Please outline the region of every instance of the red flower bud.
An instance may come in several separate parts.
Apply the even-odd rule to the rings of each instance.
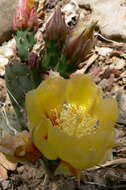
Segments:
[[[26,64],[28,64],[30,68],[34,69],[34,68],[38,69],[38,65],[39,67],[38,62],[38,55],[36,53],[32,52],[30,52],[28,56],[28,63]]]
[[[13,19],[13,29],[16,30],[20,30],[28,28],[36,29],[38,25],[37,14],[34,8],[33,9],[34,4],[34,0],[19,0],[19,4],[16,11],[16,14]]]
[[[73,40],[70,40],[66,42],[66,45],[64,49],[63,50],[63,55],[67,58],[68,62],[68,63],[73,64],[78,64],[82,62],[83,60],[84,62],[85,57],[89,52],[92,48],[94,44],[93,32],[96,25],[96,23],[92,23],[89,27],[84,30],[80,35]]]
[[[46,30],[44,34],[44,39],[47,41],[52,40],[61,41],[66,39],[67,29],[67,27],[65,21],[64,15],[62,15],[61,9],[58,7],[55,12],[51,18],[48,22],[46,26]]]
[[[30,13],[28,21],[28,28],[30,28],[34,27],[35,31],[38,27],[38,21],[37,17],[36,10],[33,8]]]

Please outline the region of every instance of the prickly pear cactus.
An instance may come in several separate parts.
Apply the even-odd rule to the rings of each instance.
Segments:
[[[47,42],[43,58],[42,59],[42,67],[45,71],[47,70],[51,70],[49,69],[55,70],[55,68],[60,57],[61,53],[62,46],[61,44],[60,48],[54,40],[51,40]]]
[[[62,53],[61,56],[55,68],[55,71],[60,73],[61,76],[65,78],[69,78],[70,74],[71,74],[77,70],[77,65],[75,64],[67,64],[68,60]]]
[[[5,77],[7,89],[8,89],[8,93],[10,97],[11,101],[17,115],[17,117],[21,126],[20,130],[26,129],[27,128],[26,125],[25,113],[24,109],[25,95],[28,91],[34,88],[36,88],[36,83],[35,85],[34,77],[32,72],[26,65],[22,64],[21,63],[17,61],[17,62],[9,64],[6,68],[6,77]]]
[[[36,42],[36,40],[34,38],[34,33],[33,31],[25,30],[18,30],[16,34],[15,40],[16,38],[17,51],[18,55],[21,59],[23,61],[27,61],[28,57],[28,53],[32,50],[33,46]]]
[[[45,49],[44,55],[42,59],[42,69],[45,71],[47,71],[51,69],[52,70],[56,72],[59,72],[61,76],[65,78],[69,78],[69,75],[76,71],[77,69],[77,64],[67,64],[68,60],[66,56],[62,54],[62,49],[65,45],[63,42],[61,46],[60,44],[60,48],[55,41],[50,41],[47,43],[47,47]]]
[[[96,24],[96,22],[92,22],[89,26],[85,28],[81,31],[74,37],[74,32],[68,29],[68,28],[65,22],[65,18],[62,14],[61,9],[57,8],[54,14],[47,23],[45,32],[43,35],[44,41],[45,39],[45,48],[43,52],[43,55],[41,65],[44,71],[53,70],[54,72],[58,72],[61,76],[65,78],[69,78],[72,73],[76,71],[79,67],[79,64],[83,62],[85,59],[87,55],[91,50],[93,47],[94,43],[94,39],[93,34]]]
[[[24,1],[23,2],[22,7],[18,7],[19,12],[14,19],[14,28],[17,32],[16,33],[15,40],[16,38],[17,56],[20,58],[16,60],[11,60],[9,65],[6,68],[5,75],[6,84],[9,96],[13,106],[12,111],[8,113],[7,118],[11,121],[10,124],[12,123],[12,129],[10,125],[8,132],[14,136],[17,132],[19,136],[16,137],[16,148],[12,147],[12,153],[10,156],[20,162],[25,160],[29,162],[31,157],[33,156],[33,161],[39,160],[40,162],[45,168],[48,174],[52,177],[54,173],[58,171],[58,166],[63,163],[59,158],[55,160],[50,160],[47,158],[39,151],[31,133],[28,129],[27,124],[27,116],[25,112],[25,96],[27,92],[36,88],[40,84],[45,72],[52,70],[59,73],[62,77],[67,78],[71,77],[70,75],[77,70],[80,63],[84,61],[85,57],[89,52],[92,48],[93,40],[93,32],[95,25],[95,23],[86,29],[85,29],[75,37],[72,36],[65,22],[65,18],[60,9],[61,8],[57,8],[52,18],[48,22],[46,28],[45,33],[43,33],[43,38],[45,42],[45,46],[42,50],[42,58],[41,55],[41,48],[39,52],[33,52],[32,49],[36,41],[34,37],[37,26],[38,28],[37,14],[34,9],[30,8],[31,7],[24,6]],[[3,128],[8,128],[6,120],[3,117],[3,111],[0,117]],[[17,137],[19,138],[19,142],[23,143],[22,146],[24,148],[17,149]],[[22,141],[22,137],[26,139],[26,137],[23,130],[28,130],[27,133],[28,141],[26,142]],[[16,114],[17,118],[12,117],[14,110]],[[9,159],[8,151],[4,149],[5,153]],[[24,19],[19,19],[19,13],[21,16],[21,18],[28,16]],[[3,146],[7,146],[3,141]],[[36,135],[39,135],[35,132],[32,132]],[[9,145],[9,151],[11,149]],[[22,154],[22,150],[23,150],[23,157]],[[18,133],[17,131],[22,132]],[[16,121],[16,123],[12,121]],[[19,123],[20,125],[16,124]]]

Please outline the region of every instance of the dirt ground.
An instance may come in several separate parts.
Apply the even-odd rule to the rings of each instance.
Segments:
[[[4,180],[0,180],[0,190],[125,190],[126,188],[126,44],[122,42],[116,42],[105,38],[101,35],[97,35],[97,38],[95,46],[89,58],[82,64],[82,68],[77,72],[82,73],[91,73],[93,76],[96,83],[99,84],[107,97],[114,97],[117,99],[120,115],[116,126],[117,142],[122,143],[122,144],[113,148],[113,159],[104,164],[100,166],[95,167],[82,172],[81,177],[80,183],[80,187],[77,186],[77,182],[75,177],[56,176],[55,180],[51,181],[45,173],[45,172],[41,165],[38,162],[35,167],[26,165],[18,164],[17,169],[13,171],[8,171],[8,179]],[[52,12],[57,4],[63,5],[69,1],[55,0],[56,1],[50,0],[52,1],[47,0],[45,6],[45,12]],[[4,76],[0,76],[0,102],[5,102],[7,97]]]

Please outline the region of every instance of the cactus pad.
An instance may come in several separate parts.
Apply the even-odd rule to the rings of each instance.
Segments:
[[[33,31],[25,30],[18,30],[16,35],[16,39],[17,51],[18,55],[21,59],[23,61],[27,61],[28,57],[28,53],[32,50],[33,46],[36,42],[36,40],[34,38],[34,33]]]
[[[32,72],[26,65],[22,64],[21,63],[17,61],[16,63],[12,64],[12,63],[7,66],[6,69],[6,84],[8,91],[9,96],[11,100],[13,106],[17,115],[17,117],[21,126],[21,130],[27,128],[26,125],[25,113],[24,109],[25,95],[28,91],[34,88],[36,88],[36,85],[34,81],[34,77]]]

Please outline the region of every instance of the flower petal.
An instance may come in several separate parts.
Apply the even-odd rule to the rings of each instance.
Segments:
[[[115,128],[111,129],[111,131],[104,130],[100,131],[102,130],[96,130],[98,131],[94,134],[89,135],[88,137],[89,147],[91,147],[87,150],[90,150],[92,152],[92,156],[91,163],[92,166],[95,165],[99,164],[104,161],[105,157],[108,152],[112,147],[114,144],[115,138],[115,134],[114,129]],[[85,142],[86,144],[84,137],[82,141],[82,145],[85,149]],[[99,128],[101,127],[100,125]]]
[[[25,105],[28,117],[29,127],[30,131],[31,130],[36,126],[38,126],[41,121],[41,120],[44,116],[42,110],[42,108],[41,108],[39,100],[36,95],[36,90],[31,90],[33,91],[29,91],[26,95],[25,101]]]
[[[113,145],[114,143],[114,129],[110,130],[112,131],[107,131],[103,130],[103,131],[100,130],[93,134],[87,135],[80,138],[76,138],[75,136],[69,136],[67,135],[56,127],[49,127],[48,140],[49,142],[52,146],[57,152],[58,156],[60,159],[65,161],[72,165],[74,168],[79,169],[84,169],[89,168],[97,164],[101,163],[104,159],[107,153]],[[106,140],[107,138],[107,142]]]
[[[65,100],[65,94],[66,82],[64,79],[60,78],[49,78],[41,83],[36,90],[32,90],[26,94],[26,108],[28,115],[29,122],[31,128],[40,124],[41,118],[47,115],[49,116],[52,109],[57,109],[55,110],[59,111],[61,107]]]
[[[107,153],[113,146],[115,143],[115,131],[114,126],[116,119],[117,121],[118,113],[117,104],[115,100],[113,99],[103,99],[102,97],[98,96],[96,99],[95,104],[92,108],[92,115],[98,118],[99,124],[98,128],[95,134],[92,134],[88,139],[90,142],[90,146],[93,147],[93,148],[95,152],[93,158],[94,156],[94,165],[100,162],[100,159],[102,162]],[[85,142],[84,140],[83,145]]]
[[[79,145],[79,139],[78,139],[75,137],[69,136],[67,135],[56,127],[49,127],[49,133],[48,140],[49,142],[52,146],[55,151],[57,151],[58,157],[62,160],[69,163],[72,166],[77,169],[87,168],[90,167],[92,156],[92,152],[88,150],[89,151],[82,149]]]
[[[54,151],[52,147],[48,142],[48,129],[51,124],[51,128],[52,127],[51,122],[50,124],[49,120],[45,119],[45,120],[43,119],[39,125],[35,128],[34,127],[33,134],[33,141],[35,145],[44,156],[45,156],[49,159],[50,159],[54,160],[57,159],[57,155],[55,151]]]
[[[27,94],[26,99],[26,106],[29,118],[30,123],[32,128],[33,141],[36,146],[43,155],[49,159],[54,160],[58,158],[72,166],[72,167],[77,169],[88,168],[100,163],[104,160],[109,151],[114,144],[115,138],[115,134],[114,125],[118,115],[117,106],[116,102],[111,99],[103,99],[101,90],[95,84],[89,75],[85,75],[81,76],[76,76],[72,78],[67,80],[60,78],[50,78],[46,80],[35,90],[33,90]],[[89,121],[90,118],[95,120],[94,124],[89,125],[89,134],[82,130],[82,135],[78,136],[74,133],[66,133],[63,127],[67,124],[61,126],[61,123],[66,120],[62,120],[60,112],[67,107],[61,107],[65,103],[70,104],[70,106],[74,104],[78,109],[80,105],[82,109],[82,116],[86,114],[89,115]],[[58,115],[58,120],[55,121],[55,115],[55,109],[58,113],[57,117]],[[72,124],[70,121],[68,128],[72,126]],[[82,127],[86,127],[86,120],[85,123]],[[56,121],[60,121],[62,122],[57,122]],[[65,118],[68,119],[68,117]]]
[[[38,87],[36,91],[36,95],[39,100],[39,101],[42,106],[41,108],[42,108],[44,112],[48,112],[52,109],[56,109],[59,110],[64,102],[65,98],[65,93],[64,93],[66,86],[66,81],[64,79],[60,78],[50,78],[45,81]]]
[[[116,120],[117,120],[118,116],[118,112],[117,103],[114,99],[107,98],[105,99],[101,99],[101,100],[96,102],[94,106],[92,111],[94,115],[98,118],[101,126],[101,128],[100,126],[101,130],[110,130],[112,129],[114,125]]]
[[[66,96],[68,103],[73,104],[75,104],[80,105],[84,107],[87,112],[91,107],[95,99],[97,93],[96,93],[98,88],[97,87],[91,78],[91,76],[87,75],[82,75],[84,76],[80,75],[82,76],[77,76],[70,79],[68,82],[66,93]]]

